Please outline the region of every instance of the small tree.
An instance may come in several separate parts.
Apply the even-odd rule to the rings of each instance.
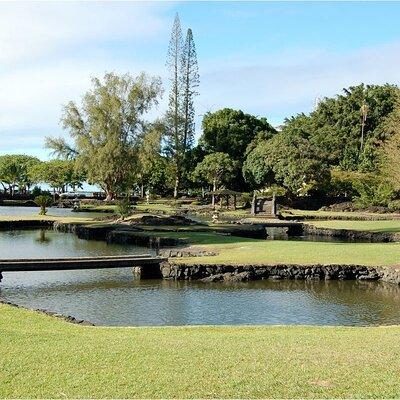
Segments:
[[[37,196],[34,201],[40,208],[39,216],[40,215],[46,215],[47,212],[46,207],[48,207],[52,205],[53,201],[51,197],[52,196],[46,195],[39,195],[41,196]]]
[[[133,208],[131,204],[128,196],[126,197],[125,197],[121,200],[117,202],[116,210],[117,214],[121,217],[122,220],[125,220],[125,218],[131,215],[133,211]]]
[[[195,179],[199,180],[203,180],[208,183],[213,185],[213,192],[214,192],[219,188],[222,183],[227,183],[231,181],[234,176],[234,173],[236,168],[236,164],[226,153],[218,152],[206,156],[201,163],[197,165],[193,174]],[[215,196],[213,193],[212,197],[212,205],[215,205]]]

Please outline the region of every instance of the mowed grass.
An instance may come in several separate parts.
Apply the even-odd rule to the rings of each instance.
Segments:
[[[400,232],[400,220],[388,220],[366,221],[337,220],[328,220],[324,221],[311,221],[307,223],[315,226],[320,227],[335,229],[358,230],[362,231],[385,232],[391,232],[393,233]]]
[[[290,326],[238,327],[179,327],[143,328],[83,327],[37,313],[0,304],[0,398],[7,398],[361,398],[398,398],[400,394],[400,382],[398,375],[400,368],[400,327],[312,327]]]
[[[60,217],[60,216],[45,215],[41,215],[37,214],[38,215],[12,215],[0,216],[0,221],[54,221],[58,221],[66,223],[90,223],[95,219],[86,217],[72,216],[71,217],[67,216]]]
[[[290,209],[287,210],[282,210],[281,214],[284,216],[298,217],[307,219],[307,217],[313,218],[324,219],[324,218],[329,219],[341,218],[350,219],[354,218],[355,219],[373,219],[377,220],[381,219],[385,220],[398,219],[400,218],[400,213],[381,213],[383,214],[367,212],[359,211],[352,212],[323,211],[318,210],[316,211],[310,210]]]
[[[173,262],[216,264],[283,264],[287,263],[300,264],[355,264],[377,266],[388,266],[400,263],[400,243],[352,243],[276,240],[261,240],[236,237],[221,234],[197,232],[148,232],[149,235],[180,238],[187,240],[191,245],[204,250],[218,252],[216,256],[180,258]]]

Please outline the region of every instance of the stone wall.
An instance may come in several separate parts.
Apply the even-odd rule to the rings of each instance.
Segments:
[[[400,267],[370,267],[359,265],[340,265],[336,264],[328,265],[319,265],[321,264],[309,265],[282,264],[276,265],[227,265],[219,264],[211,265],[198,263],[194,264],[174,263],[172,261],[160,264],[161,272],[164,279],[183,280],[201,280],[205,282],[215,282],[219,281],[228,282],[234,282],[267,279],[322,280],[380,280],[393,283],[400,284]]]

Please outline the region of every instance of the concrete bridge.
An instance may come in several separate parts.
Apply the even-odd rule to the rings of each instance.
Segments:
[[[89,257],[63,258],[41,259],[0,259],[0,283],[2,279],[2,273],[7,272],[42,271],[77,270],[86,269],[119,268],[124,267],[133,267],[134,274],[142,278],[156,278],[161,277],[160,264],[168,259],[147,254],[142,255],[129,255],[111,256]]]

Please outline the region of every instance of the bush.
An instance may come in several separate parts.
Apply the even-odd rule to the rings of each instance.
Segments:
[[[53,200],[52,197],[46,194],[47,195],[41,195],[37,196],[34,200],[36,204],[40,207],[40,210],[39,215],[46,215],[47,209],[46,211],[46,207],[48,207],[52,205],[53,204]]]
[[[400,200],[396,199],[398,200],[392,200],[388,205],[389,211],[394,212],[400,212]]]
[[[372,206],[388,206],[389,202],[394,198],[395,192],[392,185],[385,181],[373,180],[360,181],[355,183],[354,186],[357,191],[360,194],[353,199],[358,207],[366,208]]]
[[[133,212],[133,207],[129,199],[130,198],[125,198],[116,202],[116,212],[121,218],[123,220],[127,217],[131,215]]]

